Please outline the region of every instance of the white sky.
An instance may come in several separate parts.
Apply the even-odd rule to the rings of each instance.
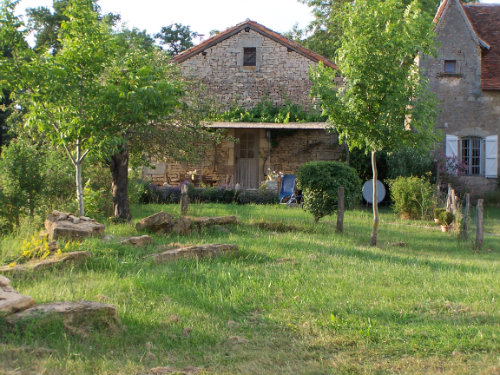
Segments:
[[[214,29],[222,31],[243,21],[248,18],[260,23],[273,30],[281,33],[291,30],[295,23],[298,23],[300,28],[305,27],[313,18],[309,8],[295,0],[139,0],[102,0],[98,1],[103,13],[111,12],[120,14],[123,22],[130,28],[135,27],[141,30],[146,29],[148,33],[153,34],[159,32],[162,26],[166,26],[175,22],[190,26],[191,30],[203,34],[208,38],[209,32]],[[18,11],[21,15],[26,7],[52,6],[52,0],[21,0]]]
[[[247,19],[254,20],[275,31],[281,33],[291,30],[297,22],[300,28],[304,28],[313,18],[309,8],[296,0],[138,0],[99,0],[98,3],[104,13],[113,12],[121,15],[122,21],[129,28],[135,27],[141,30],[146,29],[148,33],[153,35],[161,30],[161,26],[166,26],[175,22],[190,26],[191,30],[205,35],[205,39],[209,37],[209,32],[214,29],[222,31]],[[19,13],[24,13],[24,8],[52,5],[52,0],[21,0],[18,10]],[[481,0],[485,3],[499,3],[500,0]]]

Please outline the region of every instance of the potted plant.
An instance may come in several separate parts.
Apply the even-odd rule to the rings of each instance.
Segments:
[[[441,225],[441,229],[443,232],[447,232],[450,228],[454,220],[454,216],[451,212],[445,211],[443,211],[439,216],[439,221]]]
[[[433,216],[435,223],[439,223],[440,221],[440,217],[441,213],[447,211],[443,208],[435,208],[433,211]]]

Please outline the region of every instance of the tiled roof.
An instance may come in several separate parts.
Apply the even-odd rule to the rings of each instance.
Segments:
[[[481,86],[483,90],[500,90],[500,5],[496,4],[464,4],[464,9],[476,32],[480,38],[488,43],[490,47],[490,50],[483,49],[481,59]]]
[[[496,4],[482,4],[478,3],[468,4],[463,4],[458,0],[445,0],[441,2],[434,20],[437,26],[447,6],[449,1],[457,1],[463,10],[469,25],[474,34],[474,38],[478,41],[482,48],[481,63],[481,86],[483,90],[500,90],[500,5]]]
[[[247,27],[269,38],[306,57],[315,62],[322,61],[324,65],[338,70],[337,66],[332,62],[326,58],[304,47],[297,43],[290,40],[260,24],[254,21],[248,20],[243,22],[225,30],[197,45],[181,53],[173,58],[173,62],[182,62],[199,53],[242,31]]]

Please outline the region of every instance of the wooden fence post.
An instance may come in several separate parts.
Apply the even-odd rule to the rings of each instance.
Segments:
[[[456,215],[457,213],[457,198],[455,194],[455,190],[453,189],[451,189],[451,211],[453,215]]]
[[[341,187],[338,187],[338,196],[337,217],[337,223],[336,232],[339,233],[343,233],[344,208],[344,200],[345,190],[343,186],[339,186]]]
[[[184,185],[181,185],[181,197],[180,201],[181,211],[181,216],[185,216],[187,214],[189,202],[188,192],[188,188],[186,184],[182,184]]]
[[[448,188],[446,202],[446,211],[451,212],[451,194],[452,188],[451,184],[448,184]]]
[[[483,242],[483,234],[484,224],[483,217],[484,219],[483,208],[483,199],[478,199],[477,206],[477,210],[476,231],[476,239],[475,248],[476,250],[480,250],[482,246]]]
[[[468,220],[470,208],[470,194],[466,192],[465,197],[464,208],[464,212],[462,220],[462,224],[460,230],[460,235],[463,240],[466,240],[468,236]]]

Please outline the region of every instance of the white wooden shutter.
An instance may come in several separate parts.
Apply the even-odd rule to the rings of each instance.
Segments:
[[[485,137],[485,177],[490,178],[497,178],[498,174],[498,162],[497,158],[498,150],[498,135],[493,135]]]
[[[446,135],[445,148],[445,154],[447,158],[458,158],[458,137],[454,135],[450,135],[448,134]]]

